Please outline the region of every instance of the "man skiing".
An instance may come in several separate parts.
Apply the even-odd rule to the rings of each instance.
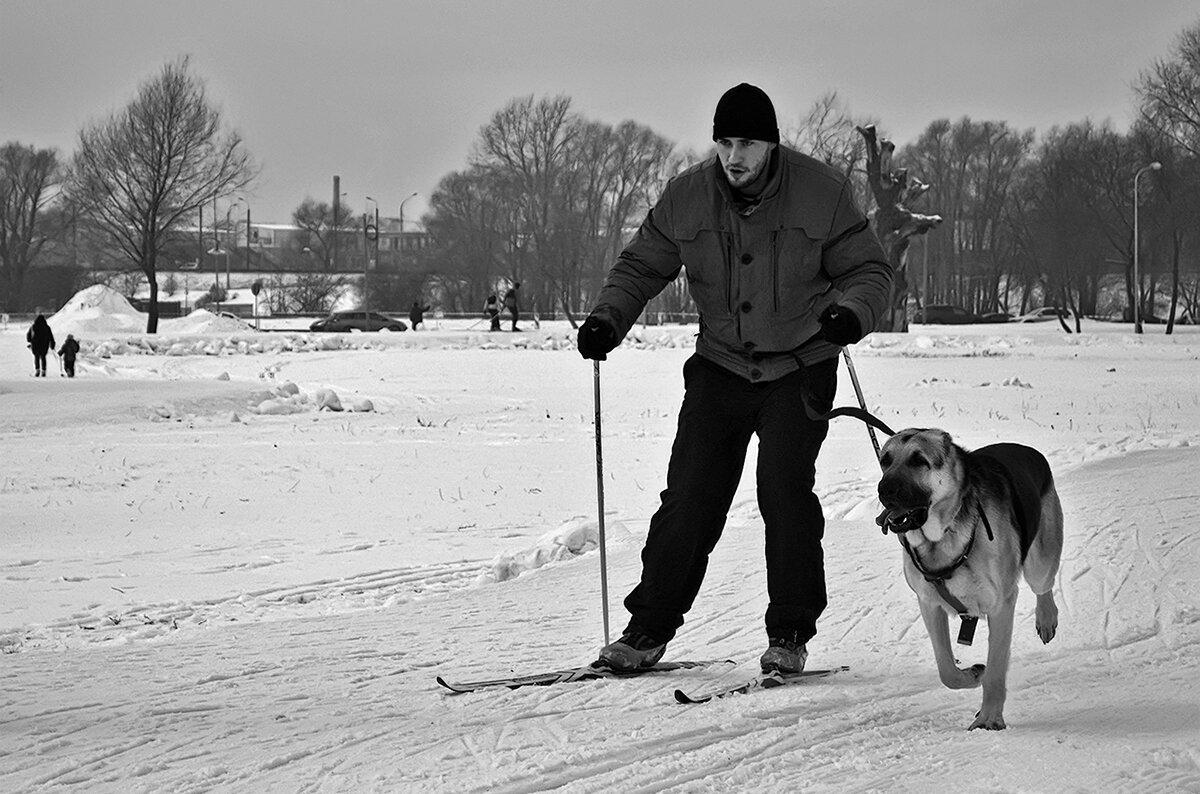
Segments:
[[[726,92],[716,106],[713,129],[717,155],[674,177],[612,268],[592,310],[578,333],[578,349],[585,359],[603,360],[619,344],[649,301],[686,269],[689,288],[701,316],[695,354],[684,364],[685,393],[660,506],[650,521],[640,581],[624,601],[631,618],[621,638],[600,650],[600,662],[620,671],[654,666],[682,623],[700,588],[710,554],[722,532],[740,478],[750,437],[758,435],[757,497],[765,525],[768,604],[765,617],[768,645],[760,660],[763,671],[802,672],[817,621],[827,604],[822,545],[824,517],[813,490],[816,460],[829,424],[816,418],[833,405],[839,347],[855,343],[875,326],[889,302],[893,271],[842,175],[814,159],[780,145],[774,104],[760,88],[743,83]]]
[[[519,331],[518,325],[520,308],[519,301],[519,296],[520,282],[515,282],[511,288],[505,293],[503,301],[505,309],[510,315],[513,332]]]

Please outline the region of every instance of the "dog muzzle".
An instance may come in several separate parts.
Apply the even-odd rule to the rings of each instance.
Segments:
[[[920,529],[927,520],[929,511],[927,506],[909,509],[901,508],[887,508],[876,518],[876,522],[881,528],[884,535],[890,532],[901,534],[914,530]]]

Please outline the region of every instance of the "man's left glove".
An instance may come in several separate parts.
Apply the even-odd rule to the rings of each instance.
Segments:
[[[582,358],[600,361],[606,360],[606,355],[617,346],[616,329],[607,321],[594,315],[588,317],[579,329],[577,345]]]
[[[821,324],[821,335],[827,341],[833,344],[843,346],[854,344],[861,340],[864,334],[859,320],[853,311],[837,304],[832,304],[818,317]]]

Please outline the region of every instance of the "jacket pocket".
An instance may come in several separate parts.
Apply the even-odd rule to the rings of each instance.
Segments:
[[[729,315],[733,312],[730,305],[732,293],[730,282],[732,271],[729,265],[732,241],[729,233],[710,225],[702,225],[689,230],[681,230],[677,242],[692,296],[701,312],[710,315]]]
[[[820,301],[831,285],[822,269],[821,258],[821,240],[811,237],[802,226],[795,225],[782,227],[772,232],[770,245],[772,264],[772,299],[775,312],[786,317],[799,317],[809,312],[812,306]]]

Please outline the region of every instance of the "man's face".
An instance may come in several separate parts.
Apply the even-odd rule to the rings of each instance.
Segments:
[[[774,144],[765,141],[740,138],[718,138],[716,142],[718,156],[725,174],[730,185],[735,188],[745,188],[756,180],[766,167]]]

